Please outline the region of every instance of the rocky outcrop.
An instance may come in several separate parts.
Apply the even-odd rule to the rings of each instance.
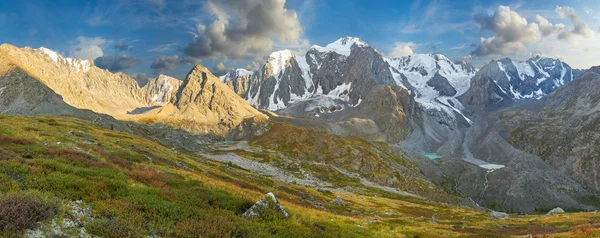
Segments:
[[[489,218],[492,220],[503,220],[508,219],[510,218],[508,214],[506,213],[494,211],[493,210],[490,214]]]
[[[345,202],[344,201],[340,196],[336,196],[336,198],[330,202],[334,205],[341,206],[345,206]]]
[[[562,208],[558,207],[556,208],[555,208],[549,211],[546,215],[549,216],[559,214],[565,213],[565,212]]]
[[[270,212],[281,216],[284,218],[288,218],[289,214],[285,211],[276,198],[273,193],[269,192],[262,198],[253,205],[240,216],[245,218],[252,219],[259,218],[265,214]]]
[[[442,76],[438,73],[436,73],[434,77],[427,81],[427,85],[434,88],[437,92],[438,91],[440,96],[448,96],[448,97],[456,95],[457,91],[452,86],[445,77]]]

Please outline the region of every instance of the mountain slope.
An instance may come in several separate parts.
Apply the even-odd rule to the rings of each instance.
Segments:
[[[240,128],[242,122],[254,118],[253,123],[266,122],[266,117],[252,107],[202,66],[197,65],[183,82],[174,78],[162,75],[148,83],[144,88],[140,88],[135,80],[122,73],[114,74],[96,67],[90,62],[77,59],[65,58],[56,53],[44,48],[37,49],[25,48],[21,49],[4,43],[0,48],[1,62],[6,72],[10,66],[18,68],[20,77],[38,81],[29,83],[36,85],[29,88],[11,84],[2,90],[7,92],[20,90],[28,94],[35,94],[36,90],[46,90],[47,94],[31,95],[27,100],[54,100],[58,106],[62,101],[68,105],[59,108],[88,109],[97,113],[106,114],[121,120],[136,121],[148,123],[164,123],[177,128],[182,128],[194,133],[226,135],[234,128]],[[50,106],[47,110],[42,107],[32,108],[26,105],[13,103],[13,110],[43,110],[48,113],[55,113]],[[14,109],[17,105],[23,108]]]
[[[385,237],[410,236],[459,237],[469,236],[486,237],[502,235],[514,236],[531,234],[535,236],[552,235],[588,237],[598,235],[597,226],[593,221],[600,219],[600,215],[588,212],[554,216],[510,214],[510,219],[499,221],[489,219],[489,212],[437,203],[393,194],[379,189],[359,190],[355,193],[340,192],[313,188],[283,182],[253,173],[229,164],[211,161],[196,154],[174,151],[170,148],[138,136],[91,125],[87,122],[70,118],[45,116],[31,117],[0,115],[0,126],[4,131],[0,140],[0,212],[11,211],[18,204],[18,212],[2,213],[0,231],[4,237],[22,237],[25,233],[42,237],[76,237],[81,234],[103,237],[145,237],[150,236],[173,237]],[[265,216],[254,219],[247,219],[240,216],[257,201],[271,191],[290,216],[286,219],[268,211],[261,211]],[[331,203],[337,196],[345,202],[344,206]],[[70,135],[65,132],[75,128],[75,135]]]
[[[600,66],[592,68],[569,84],[560,88],[549,97],[542,110],[520,110],[504,113],[503,118],[504,124],[511,132],[508,141],[516,147],[528,152],[538,155],[548,163],[559,170],[564,172],[600,192],[600,177],[598,173],[600,169],[600,162],[598,156],[600,152],[600,128],[597,127],[600,123],[600,96],[597,91],[600,86]]]
[[[119,114],[124,114],[133,109],[146,106],[147,96],[142,93],[137,83],[127,75],[120,73],[114,74],[96,67],[90,62],[85,63],[85,68],[83,71],[81,66],[71,62],[82,62],[81,60],[65,58],[45,48],[36,49],[26,48],[21,49],[7,44],[3,44],[0,49],[7,57],[5,58],[25,71],[34,78],[40,81],[47,86],[63,97],[65,102],[75,107],[89,109],[96,112],[112,115]]]

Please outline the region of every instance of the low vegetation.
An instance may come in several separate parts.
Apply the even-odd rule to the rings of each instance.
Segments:
[[[238,168],[211,161],[197,155],[182,153],[140,137],[95,126],[89,122],[59,117],[24,117],[0,115],[0,233],[20,237],[24,232],[65,220],[69,213],[68,204],[81,200],[90,207],[92,218],[76,225],[76,229],[84,229],[89,234],[104,237],[146,237],[153,235],[164,237],[431,237],[537,235],[577,236],[581,237],[598,236],[599,215],[591,213],[576,213],[552,216],[515,216],[508,220],[496,221],[489,220],[487,212],[430,202],[388,193],[374,189],[370,194],[356,194],[322,190],[285,183]],[[239,216],[267,192],[273,192],[291,216],[286,219],[274,215],[251,220]],[[298,155],[319,145],[307,145],[294,151],[290,143],[287,150]],[[333,141],[328,145],[332,154],[345,141]],[[338,195],[345,201],[345,206],[334,205],[330,202]],[[274,125],[271,130],[298,130]],[[65,230],[63,236],[76,236],[71,230]],[[351,139],[352,143],[362,144],[367,142]],[[382,153],[364,148],[365,153]],[[265,141],[259,138],[253,142],[259,145]],[[322,158],[326,163],[330,158]]]

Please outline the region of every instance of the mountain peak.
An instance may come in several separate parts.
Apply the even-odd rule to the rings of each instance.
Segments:
[[[352,48],[352,46],[356,45],[358,47],[368,47],[368,45],[363,41],[358,38],[354,37],[350,37],[348,36],[339,39],[331,43],[324,47],[323,47],[316,45],[310,48],[322,52],[335,52],[341,55],[348,56],[350,55]]]

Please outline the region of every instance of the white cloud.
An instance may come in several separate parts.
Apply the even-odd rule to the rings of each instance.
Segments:
[[[90,38],[82,36],[80,36],[76,39],[76,43],[71,47],[70,56],[75,58],[79,58],[89,60],[93,60],[104,55],[103,48],[111,42],[101,37]]]
[[[413,49],[417,49],[418,45],[416,43],[412,42],[405,42],[407,43],[400,42],[396,42],[394,46],[391,50],[387,55],[388,58],[397,58],[410,55],[414,54]]]
[[[569,20],[573,27],[564,27],[564,26],[560,28],[558,34],[558,38],[561,39],[571,41],[576,41],[582,38],[585,39],[589,39],[593,38],[595,34],[580,17],[573,8],[567,7],[557,6],[555,10],[559,17],[563,19]]]
[[[197,29],[198,35],[184,48],[184,52],[187,56],[200,59],[220,57],[238,59],[255,59],[271,52],[276,41],[282,44],[297,44],[303,32],[297,13],[293,10],[285,8],[286,0],[248,0],[244,1],[232,0],[208,0],[207,5],[210,14],[217,19],[207,26],[198,23]]]
[[[481,31],[488,31],[493,33],[493,36],[488,38],[481,38],[479,46],[472,53],[477,56],[502,55],[512,54],[524,50],[527,44],[535,43],[541,39],[541,33],[537,23],[529,23],[525,18],[520,16],[517,12],[511,10],[510,7],[500,5],[493,15],[487,14],[480,14],[475,16],[474,20],[480,25]]]

